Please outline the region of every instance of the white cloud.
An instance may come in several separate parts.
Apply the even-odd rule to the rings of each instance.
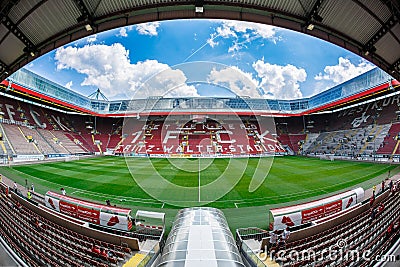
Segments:
[[[300,83],[306,81],[307,74],[305,70],[289,64],[284,66],[277,65],[266,62],[265,63],[264,59],[255,61],[252,65],[261,81],[260,81],[259,85],[262,89],[266,97],[270,96],[271,97],[279,99],[294,99],[302,97],[302,93],[300,90]]]
[[[247,73],[243,71],[236,67],[229,67],[219,70],[213,69],[208,76],[207,81],[212,84],[217,84],[225,87],[229,89],[239,96],[247,96],[257,98],[261,97],[260,93],[258,89],[258,82],[253,78],[251,73]]]
[[[242,21],[222,21],[220,26],[216,28],[215,32],[211,34],[209,39],[207,39],[207,43],[213,48],[220,43],[214,40],[220,37],[225,39],[233,38],[233,45],[228,48],[228,52],[234,52],[238,51],[254,40],[260,38],[264,39],[269,40],[275,43],[280,40],[280,37],[276,35],[276,27],[268,25]]]
[[[228,29],[230,29],[225,31],[228,33],[228,36],[231,35],[235,36],[237,32],[238,33],[248,33],[249,36],[258,36],[265,39],[270,39],[274,41],[278,41],[276,34],[276,28],[273,26],[268,25],[264,24],[255,23],[242,21],[224,21],[222,27]]]
[[[206,42],[213,48],[217,45],[220,43],[213,41],[216,39],[214,38],[208,38]]]
[[[65,84],[65,87],[69,89],[71,89],[71,88],[73,85],[73,81],[69,81],[69,82]]]
[[[223,26],[217,27],[216,32],[216,34],[222,37],[223,38],[237,37],[235,24],[232,25],[232,24],[225,21],[224,22],[223,20],[222,25]]]
[[[124,38],[128,37],[128,32],[132,30],[133,28],[133,26],[127,26],[125,27],[121,27],[116,35],[118,37],[124,37]]]
[[[119,32],[119,36],[123,37],[127,37],[128,36],[127,31],[125,27],[124,27],[122,28],[121,28]]]
[[[307,77],[307,74],[305,70],[289,64],[284,66],[277,65],[266,62],[262,59],[253,63],[252,66],[256,74],[255,78],[251,73],[243,71],[237,67],[229,67],[219,70],[213,69],[210,73],[207,79],[207,82],[223,86],[229,89],[239,96],[248,96],[254,98],[258,98],[262,97],[266,98],[283,99],[295,99],[303,97],[300,88],[300,83],[305,81]]]
[[[350,60],[342,57],[339,57],[337,65],[329,66],[324,67],[324,73],[320,73],[313,78],[318,81],[324,80],[332,82],[336,85],[351,79],[375,67],[373,65],[365,60],[361,60],[357,65],[353,64]]]
[[[191,85],[190,86],[186,84],[187,78],[184,73],[180,70],[175,70],[164,64],[158,63],[162,65],[159,71],[153,71],[150,78],[144,82],[140,82],[132,81],[130,83],[133,87],[138,89],[134,90],[134,98],[145,98],[149,96],[179,97],[185,96],[189,96],[194,97],[199,96],[195,87]],[[157,66],[155,64],[151,64],[143,68],[150,68],[149,71],[153,70],[152,68]],[[153,62],[157,62],[154,59]],[[143,62],[146,63],[147,61]]]
[[[96,41],[97,41],[97,34],[93,34],[95,35],[92,35],[86,38],[87,43],[92,43]]]
[[[116,43],[112,45],[99,44],[93,45],[89,44],[82,47],[61,47],[56,51],[55,56],[57,70],[68,69],[72,69],[85,76],[81,86],[94,86],[100,88],[108,98],[119,97],[124,94],[128,97],[136,97],[159,96],[165,95],[166,91],[171,90],[168,95],[197,96],[197,91],[193,86],[189,86],[185,83],[187,79],[182,71],[178,70],[173,70],[166,64],[161,63],[156,60],[148,60],[132,64],[129,59],[129,52],[122,44]]]
[[[136,25],[136,30],[137,30],[139,34],[144,35],[156,36],[158,35],[158,31],[157,31],[160,25],[160,23],[158,22],[147,22],[149,23],[144,23]]]

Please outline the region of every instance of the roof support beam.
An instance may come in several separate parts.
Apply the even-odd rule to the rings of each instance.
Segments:
[[[15,23],[15,27],[19,27],[17,26],[24,20],[32,13],[38,8],[46,2],[49,0],[42,0],[39,2],[34,6],[26,13]],[[0,44],[7,38],[11,31],[10,31],[6,33],[0,41]],[[30,52],[34,52],[34,49],[26,48],[26,51],[30,50]],[[3,17],[2,15],[0,21],[3,21]],[[6,17],[7,17],[7,14],[3,15]],[[10,2],[12,2],[11,0]]]
[[[366,43],[365,48],[366,51],[370,51],[372,48],[385,34],[389,32],[394,25],[396,25],[397,20],[396,19],[394,16],[391,16],[384,24],[375,34],[370,40]]]
[[[378,15],[377,15],[372,11],[363,3],[359,0],[352,0],[353,2],[359,6],[372,17],[382,25],[385,23],[380,19]]]
[[[392,65],[392,69],[394,70],[397,69],[397,72],[400,73],[400,58]]]
[[[3,16],[2,20],[2,24],[12,33],[23,43],[25,44],[27,51],[24,52],[34,52],[35,48],[35,46],[29,38],[25,36],[25,35],[11,20],[8,16]]]
[[[391,11],[392,12],[392,16],[385,22],[383,21],[373,12],[359,0],[351,0],[354,2],[358,5],[363,9],[371,16],[382,25],[382,26],[377,32],[365,45],[363,49],[365,53],[369,53],[377,51],[376,50],[374,46],[385,34],[389,32],[400,45],[400,40],[391,30],[391,28],[395,26],[397,22],[399,22],[398,10],[390,0],[385,1],[385,3]]]
[[[7,65],[2,61],[0,59],[0,70],[1,72],[7,69]]]
[[[16,23],[16,25],[18,25],[29,16],[41,6],[49,0],[42,0],[39,2],[34,6],[19,19]]]
[[[89,10],[85,4],[83,0],[74,0],[74,2],[80,11],[81,12],[81,16],[78,18],[77,19],[78,24],[80,22],[86,21],[90,23],[91,24],[93,24],[93,17]]]
[[[9,68],[4,62],[0,60],[0,79],[1,81],[5,79],[9,74],[8,72],[10,71],[8,70]]]
[[[5,2],[4,6],[1,6],[0,13],[0,20],[4,17],[2,16],[7,16],[14,5],[15,5],[20,1],[18,0],[12,0],[8,1],[3,1]]]
[[[318,11],[323,1],[324,0],[316,0],[312,8],[308,13],[306,17],[305,24],[305,25],[303,26],[308,27],[313,20],[318,22],[322,22],[322,17],[318,15]]]
[[[399,4],[398,0],[380,0],[384,2],[388,8],[397,19],[398,22],[400,22],[400,2]]]

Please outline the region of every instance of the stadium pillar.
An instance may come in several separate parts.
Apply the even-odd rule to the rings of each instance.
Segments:
[[[94,134],[98,133],[97,132],[97,117],[95,114],[94,121]]]
[[[375,143],[375,139],[374,138],[373,149],[373,161],[375,161],[376,151]]]

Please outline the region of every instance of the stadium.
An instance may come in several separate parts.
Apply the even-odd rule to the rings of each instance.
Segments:
[[[295,1],[173,1],[21,1],[1,1],[0,56],[0,172],[1,176],[0,221],[0,265],[15,266],[343,266],[397,266],[399,261],[400,211],[399,185],[400,137],[400,7],[397,1],[343,1],[340,6],[335,0]],[[298,31],[336,44],[374,63],[376,67],[356,77],[309,97],[291,100],[230,96],[197,97],[193,96],[147,96],[163,74],[152,76],[141,89],[146,92],[128,99],[108,100],[99,89],[89,97],[62,86],[23,67],[48,52],[78,39],[115,28],[153,20],[220,18],[257,22]],[[202,71],[226,67],[216,63],[194,62],[176,66],[174,70],[187,69]],[[165,92],[176,90],[175,84],[165,84]],[[199,84],[197,72],[187,83]],[[346,17],[346,10],[357,14]]]

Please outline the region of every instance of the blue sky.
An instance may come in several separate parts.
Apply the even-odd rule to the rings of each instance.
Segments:
[[[85,95],[89,95],[99,87],[109,99],[146,97],[151,95],[174,96],[217,96],[237,94],[242,96],[292,99],[310,96],[354,77],[374,67],[373,65],[348,51],[326,42],[303,34],[272,26],[238,21],[210,20],[176,20],[172,21],[155,22],[119,28],[82,39],[46,54],[28,65],[28,69],[53,81]]]

